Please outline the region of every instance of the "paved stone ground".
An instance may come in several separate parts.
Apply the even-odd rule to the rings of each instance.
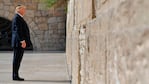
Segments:
[[[20,68],[20,76],[26,79],[24,80],[26,81],[20,82],[16,81],[12,81],[12,61],[13,55],[12,57],[12,52],[0,52],[0,84],[70,84],[70,81],[68,75],[66,61],[65,53],[40,53],[36,52],[36,53],[29,52],[25,52],[22,62],[22,64]]]

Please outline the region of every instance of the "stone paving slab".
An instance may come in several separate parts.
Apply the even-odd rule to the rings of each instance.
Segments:
[[[13,55],[12,57],[12,52],[3,52],[5,53],[0,52],[0,84],[70,84],[70,80],[68,76],[66,61],[65,53],[37,53],[25,52],[20,69],[20,76],[26,79],[24,80],[26,81],[20,82],[16,81],[12,81],[12,61]]]

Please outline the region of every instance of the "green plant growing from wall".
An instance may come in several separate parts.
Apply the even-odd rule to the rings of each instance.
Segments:
[[[63,6],[67,9],[67,1],[69,0],[43,0],[47,7],[51,8],[52,7],[57,8]]]
[[[57,0],[45,0],[46,5],[49,7],[51,7],[55,4],[57,4],[55,3],[59,1]]]

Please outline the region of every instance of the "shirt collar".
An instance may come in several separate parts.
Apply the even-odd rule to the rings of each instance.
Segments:
[[[19,13],[16,14],[21,15],[19,16],[24,17]]]

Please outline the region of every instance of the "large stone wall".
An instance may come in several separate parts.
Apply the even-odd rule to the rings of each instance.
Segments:
[[[34,50],[40,50],[53,51],[57,50],[62,51],[60,50],[64,51],[65,49],[65,32],[66,16],[65,7],[63,6],[60,7],[55,9],[46,9],[48,8],[44,5],[46,4],[42,2],[40,2],[44,0],[0,0],[0,17],[4,17],[10,20],[12,20],[12,19],[14,15],[15,6],[18,6],[16,5],[21,4],[26,5],[27,9],[27,13],[26,13],[25,17],[24,17],[27,22],[29,27],[30,27],[31,39],[33,43]]]
[[[70,76],[72,80],[72,84],[149,84],[149,79],[148,81],[149,75],[149,51],[148,53],[149,47],[149,25],[148,27],[149,21],[149,12],[147,11],[149,7],[149,0],[88,0],[84,1],[76,0],[70,0],[68,5],[67,26],[67,39],[66,50],[67,60]]]

